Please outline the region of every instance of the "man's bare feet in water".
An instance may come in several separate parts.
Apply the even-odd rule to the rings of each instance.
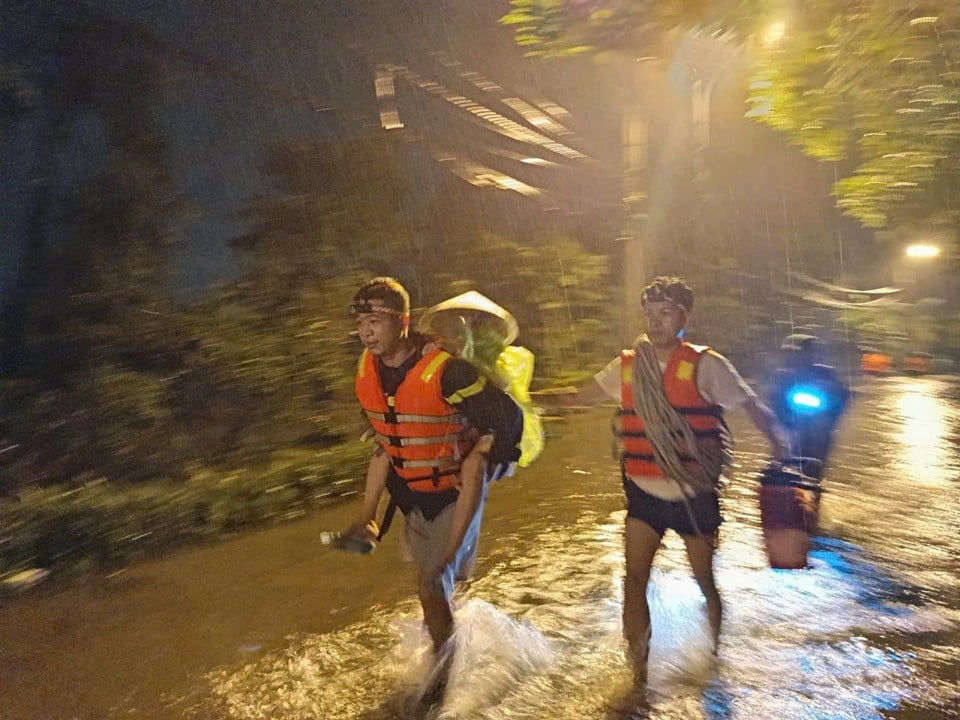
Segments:
[[[641,663],[634,663],[632,670],[633,682],[635,687],[640,688],[645,687],[648,679],[648,667],[646,662]]]
[[[635,642],[627,651],[627,659],[633,672],[633,682],[636,687],[642,687],[646,685],[648,669],[648,660],[652,633],[650,628],[648,627],[644,638]]]
[[[452,637],[444,645],[434,659],[427,675],[420,684],[416,693],[406,701],[401,709],[403,716],[416,717],[421,717],[434,706],[439,706],[443,702],[454,655],[454,643]]]
[[[603,720],[632,720],[636,718],[645,717],[650,705],[648,697],[648,689],[646,685],[636,683],[633,679],[633,673],[626,674],[617,680],[605,694],[604,707],[606,711]]]

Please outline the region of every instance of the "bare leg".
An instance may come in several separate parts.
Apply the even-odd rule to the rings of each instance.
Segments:
[[[424,622],[430,635],[435,655],[439,653],[441,649],[452,634],[454,621],[452,608],[450,602],[437,590],[427,585],[421,580],[418,584],[418,592],[423,614]]]
[[[626,523],[625,542],[626,574],[624,586],[623,617],[623,627],[635,680],[639,683],[646,682],[647,662],[651,632],[650,614],[646,594],[653,560],[661,542],[661,537],[647,524],[637,519],[628,517]]]
[[[685,544],[688,557],[695,578],[706,600],[707,613],[714,653],[716,653],[720,635],[722,622],[722,602],[715,581],[713,569],[713,559],[719,535],[715,532],[704,536],[696,535],[682,536]]]

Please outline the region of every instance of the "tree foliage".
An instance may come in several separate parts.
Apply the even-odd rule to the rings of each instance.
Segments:
[[[252,200],[245,211],[250,229],[233,243],[245,257],[248,272],[255,267],[260,282],[280,288],[298,289],[361,267],[388,265],[411,248],[408,226],[404,221],[404,201],[400,152],[379,133],[363,133],[334,142],[279,144],[268,149],[263,160],[263,172],[274,182],[275,190]]]
[[[957,182],[960,153],[960,7],[952,0],[932,0],[928,2],[820,0],[794,4],[792,13],[777,2],[644,2],[640,0],[511,0],[511,12],[500,21],[514,29],[516,41],[532,55],[551,57],[587,53],[601,56],[615,51],[632,57],[663,54],[665,41],[676,29],[715,28],[732,31],[752,52],[755,67],[748,116],[785,134],[806,153],[821,160],[838,162],[841,174],[832,189],[840,209],[869,228],[907,224],[943,225],[954,235],[958,221]],[[765,34],[777,20],[786,33],[780,38]]]
[[[785,133],[807,153],[822,160],[845,161],[853,170],[835,184],[834,193],[842,210],[872,228],[922,220],[957,223],[956,180],[960,162],[960,13],[953,0],[935,0],[923,3],[866,2],[853,4],[836,0],[817,0],[804,4],[804,14],[789,19],[788,32],[780,41],[759,49],[760,64],[754,77],[750,116]]]
[[[31,89],[31,102],[18,116],[29,118],[36,146],[31,197],[26,211],[25,240],[12,286],[4,299],[2,333],[4,371],[40,374],[59,353],[44,351],[59,343],[58,335],[69,336],[77,320],[96,325],[98,338],[141,312],[163,310],[166,257],[179,204],[167,177],[162,139],[156,130],[153,106],[161,89],[158,64],[124,43],[119,30],[111,22],[80,10],[54,14],[42,21],[28,22],[32,13],[43,14],[44,2],[3,18],[25,33],[12,43],[11,56],[19,60],[24,83]],[[66,362],[89,361],[86,343],[71,350],[74,357]],[[127,335],[127,330],[117,331],[113,340]]]
[[[633,57],[655,53],[665,40],[674,30],[698,27],[748,34],[763,20],[769,0],[511,0],[511,11],[499,21],[513,28],[515,41],[532,56],[557,57],[581,54],[601,54],[618,53]]]
[[[529,347],[537,355],[536,384],[572,383],[590,375],[617,351],[616,334],[611,331],[617,319],[608,257],[587,251],[580,243],[568,236],[551,233],[539,242],[524,244],[480,230],[476,237],[469,239],[469,251],[453,245],[440,249],[443,271],[437,275],[431,293],[432,303],[471,289],[478,290],[512,312],[521,328],[519,343]]]
[[[329,314],[342,317],[350,296],[361,279],[380,274],[395,275],[410,289],[414,306],[425,307],[472,288],[484,293],[518,316],[523,340],[539,355],[538,376],[556,377],[581,371],[581,360],[599,348],[608,352],[605,330],[611,321],[610,286],[606,257],[587,251],[571,229],[544,219],[514,226],[509,236],[490,229],[473,190],[440,167],[413,172],[419,161],[400,146],[386,143],[386,135],[375,133],[359,135],[344,143],[275,148],[265,163],[279,191],[259,199],[249,208],[254,229],[237,243],[248,259],[249,288],[267,308],[273,303],[300,302],[308,289],[332,299],[335,291],[340,293],[340,304],[327,307]],[[299,326],[308,327],[317,317],[300,317]],[[507,215],[510,207],[490,201]]]
[[[162,142],[154,126],[153,104],[160,89],[157,65],[125,45],[111,22],[78,11],[58,14],[43,23],[23,25],[30,29],[11,54],[23,60],[25,82],[35,91],[27,119],[35,132],[36,162],[21,259],[3,307],[3,368],[6,375],[2,435],[18,450],[9,457],[29,480],[40,484],[87,476],[98,471],[133,481],[167,471],[172,461],[163,436],[162,378],[180,353],[178,328],[165,326],[171,308],[165,294],[166,264],[178,203],[167,176]],[[43,12],[43,7],[30,7],[25,12]]]
[[[178,418],[184,437],[193,437],[204,448],[208,463],[231,468],[271,462],[276,451],[291,448],[307,450],[327,447],[347,437],[359,436],[359,417],[352,401],[352,376],[356,360],[357,344],[350,336],[350,320],[344,308],[356,285],[351,276],[343,279],[330,278],[292,294],[288,288],[245,280],[225,286],[189,311],[190,324],[197,336],[190,355],[170,391],[177,393]]]

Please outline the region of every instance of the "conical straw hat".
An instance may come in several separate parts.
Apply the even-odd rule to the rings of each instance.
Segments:
[[[519,333],[518,323],[511,313],[477,291],[471,290],[430,307],[423,312],[417,324],[417,329],[426,334],[446,335],[460,324],[460,318],[466,313],[480,313],[484,315],[485,324],[490,323],[495,327],[504,344],[508,345],[516,339]]]

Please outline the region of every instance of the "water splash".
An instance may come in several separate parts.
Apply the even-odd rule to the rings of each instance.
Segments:
[[[517,621],[483,601],[474,599],[469,601],[458,613],[458,627],[455,638],[456,650],[440,718],[444,720],[471,716],[485,709],[492,709],[523,681],[534,679],[548,670],[555,662],[555,652],[551,643],[529,622]]]
[[[807,570],[773,570],[766,566],[754,489],[743,475],[729,486],[716,573],[727,611],[718,657],[710,653],[702,595],[691,576],[681,540],[669,533],[656,560],[649,595],[654,630],[648,688],[641,692],[631,688],[621,635],[623,511],[598,510],[619,505],[617,480],[599,466],[550,497],[542,489],[510,504],[517,516],[491,536],[481,561],[481,573],[460,599],[458,649],[444,701],[434,708],[432,719],[508,720],[579,719],[721,720],[855,718],[949,718],[958,701],[956,643],[959,622],[951,538],[936,529],[955,522],[949,489],[924,483],[925,494],[902,493],[915,479],[888,475],[889,465],[872,467],[858,448],[842,448],[829,483],[822,534],[813,544]],[[249,718],[391,720],[402,717],[403,700],[416,693],[430,663],[415,601],[389,607],[372,609],[369,619],[326,635],[294,639],[286,649],[239,668],[226,668],[209,676],[211,702],[196,718]],[[741,462],[759,466],[761,458],[740,452]],[[902,536],[911,535],[915,552],[905,554]],[[857,458],[857,466],[844,466],[844,452]],[[521,489],[504,485],[505,494]]]

